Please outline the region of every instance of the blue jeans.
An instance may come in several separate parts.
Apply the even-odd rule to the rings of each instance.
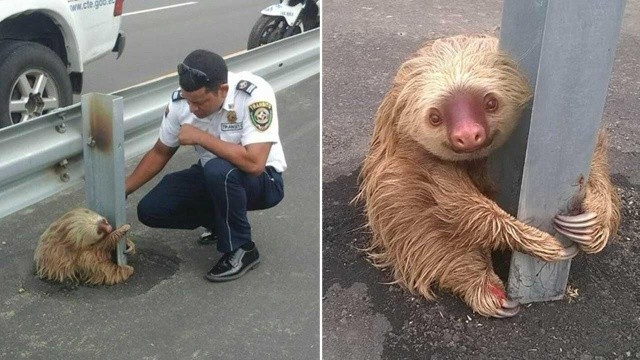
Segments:
[[[198,163],[187,169],[166,175],[140,202],[137,209],[139,221],[150,227],[176,229],[194,229],[201,226],[213,229],[218,237],[217,248],[221,253],[232,251],[251,241],[251,228],[247,216],[247,211],[271,208],[279,203],[284,195],[282,175],[270,167],[266,167],[264,172],[259,176],[249,176],[224,159],[214,158],[202,166]]]

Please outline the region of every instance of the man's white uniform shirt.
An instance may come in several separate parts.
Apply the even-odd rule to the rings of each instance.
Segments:
[[[272,166],[277,172],[283,172],[287,167],[279,136],[279,128],[275,95],[271,86],[263,79],[256,75],[246,72],[235,73],[229,72],[228,77],[229,90],[221,109],[204,118],[200,119],[190,112],[188,104],[186,100],[174,97],[169,104],[162,121],[159,138],[162,143],[170,147],[176,147],[180,145],[178,136],[181,124],[190,124],[199,129],[205,131],[222,140],[227,142],[244,146],[255,143],[273,143],[265,166]],[[195,149],[198,154],[203,166],[210,160],[218,156],[196,144]]]

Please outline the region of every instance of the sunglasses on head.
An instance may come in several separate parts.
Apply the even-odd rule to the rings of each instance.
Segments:
[[[183,63],[179,63],[177,67],[178,72],[179,76],[183,76],[185,74],[189,74],[192,81],[196,84],[202,84],[202,85],[210,83],[210,80],[206,73],[202,71],[188,66]]]

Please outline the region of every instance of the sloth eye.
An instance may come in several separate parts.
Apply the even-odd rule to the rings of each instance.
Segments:
[[[496,98],[491,95],[487,95],[485,98],[485,110],[488,112],[495,112],[498,108],[498,102]]]
[[[429,115],[429,121],[433,126],[437,126],[441,124],[442,123],[442,119],[441,118],[438,114],[433,113]]]

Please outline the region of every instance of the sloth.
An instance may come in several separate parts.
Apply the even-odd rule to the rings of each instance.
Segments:
[[[519,310],[519,303],[507,298],[503,283],[493,270],[491,256],[493,250],[519,251],[549,262],[572,258],[581,250],[591,254],[602,250],[619,225],[619,200],[608,174],[605,132],[599,134],[584,198],[579,215],[557,215],[554,219],[555,230],[575,242],[566,248],[550,234],[519,221],[501,209],[492,199],[495,189],[487,171],[487,156],[503,144],[514,128],[523,109],[532,96],[526,78],[512,59],[498,49],[498,39],[481,35],[444,38],[428,43],[402,65],[376,113],[373,136],[360,173],[360,190],[354,201],[363,201],[368,228],[372,234],[371,244],[366,250],[374,266],[390,269],[395,281],[404,287],[429,299],[434,299],[433,287],[437,287],[457,295],[479,315],[503,318],[515,315]]]
[[[40,238],[34,256],[36,267],[36,273],[38,277],[59,282],[69,281],[94,285],[104,284],[109,285],[120,283],[128,279],[133,274],[134,268],[127,265],[119,266],[111,261],[112,253],[116,248],[119,240],[129,231],[130,225],[126,224],[114,230],[104,217],[88,209],[82,208],[77,208],[66,213],[47,228]],[[134,243],[127,239],[127,253],[135,253]]]

